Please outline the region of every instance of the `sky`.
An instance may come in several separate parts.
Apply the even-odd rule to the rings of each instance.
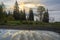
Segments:
[[[59,22],[60,20],[60,0],[17,0],[19,2],[17,3],[24,2],[28,2],[27,4],[29,4],[29,2],[30,2],[36,4],[40,4],[41,6],[41,4],[45,6],[45,9],[46,7],[49,11],[49,15],[51,19],[54,19],[54,22],[55,21]],[[13,6],[16,0],[4,0],[0,0],[0,2],[4,2],[4,4],[5,4],[7,8],[9,8]],[[28,5],[27,8],[28,7],[29,7]],[[52,21],[53,21],[53,20],[50,20]],[[30,6],[30,7],[31,7],[32,6]],[[33,5],[33,7],[34,7],[34,6]]]

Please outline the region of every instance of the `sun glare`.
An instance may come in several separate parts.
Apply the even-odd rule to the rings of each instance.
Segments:
[[[42,4],[41,4],[29,3],[22,2],[18,2],[19,8],[19,10],[23,10],[26,9],[24,10],[29,11],[30,8],[37,8],[39,6],[46,6]],[[15,8],[12,6],[8,7],[12,10]]]
[[[24,9],[24,5],[26,5],[22,2],[20,2],[19,6],[20,10],[23,10]]]
[[[29,3],[19,2],[19,10],[27,9],[32,8],[38,7],[39,6],[45,6],[43,4],[39,4]]]

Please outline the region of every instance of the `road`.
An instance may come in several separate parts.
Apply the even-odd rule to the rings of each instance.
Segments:
[[[14,26],[10,26],[4,25],[0,25],[0,29],[10,29],[21,30],[42,30],[51,31],[55,32],[60,33],[60,28],[56,27],[50,27],[46,26],[48,27],[44,27],[37,25],[36,26],[30,25],[26,25]]]

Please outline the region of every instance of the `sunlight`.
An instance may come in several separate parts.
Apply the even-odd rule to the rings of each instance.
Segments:
[[[31,8],[37,7],[33,4],[27,4],[24,6]]]
[[[22,11],[25,7],[23,6],[25,6],[24,2],[20,2],[19,7]]]
[[[30,8],[35,8],[39,6],[46,6],[42,4],[39,4],[31,3],[19,2],[19,10],[24,10],[24,8],[27,12]]]
[[[37,8],[39,6],[46,6],[44,4],[40,4],[32,3],[26,2],[28,3],[24,2],[18,2],[19,7],[20,8],[18,9],[23,11],[25,8],[26,12],[29,12],[29,9],[32,8]],[[14,6],[11,6],[7,9],[13,10],[14,8]]]

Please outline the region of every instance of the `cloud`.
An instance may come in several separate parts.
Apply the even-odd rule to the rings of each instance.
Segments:
[[[46,7],[50,10],[60,10],[60,0],[44,0],[40,2],[43,3],[45,6],[46,4]]]

